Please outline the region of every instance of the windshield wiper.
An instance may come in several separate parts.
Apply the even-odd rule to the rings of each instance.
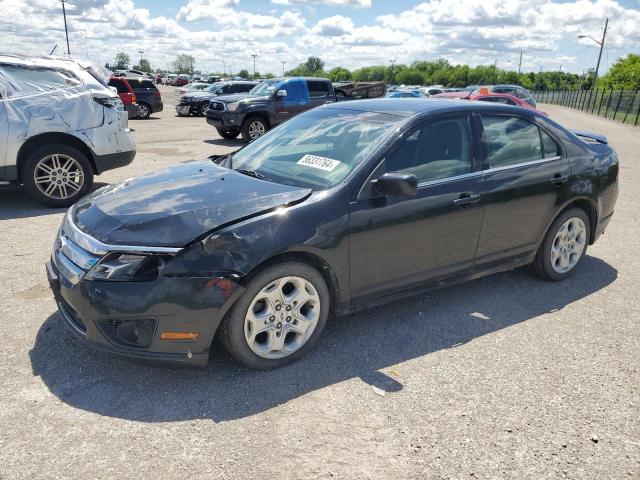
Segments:
[[[236,169],[234,170],[245,175],[267,181],[271,181],[268,177],[262,174],[255,170],[243,169]]]

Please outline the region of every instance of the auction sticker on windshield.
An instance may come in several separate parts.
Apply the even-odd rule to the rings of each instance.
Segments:
[[[297,164],[319,169],[330,172],[334,170],[341,162],[337,160],[319,156],[306,154],[297,162]]]

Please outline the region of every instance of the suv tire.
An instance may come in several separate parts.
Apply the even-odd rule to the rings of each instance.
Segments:
[[[222,321],[219,331],[219,337],[222,344],[235,360],[247,367],[262,370],[280,367],[294,361],[313,348],[318,341],[327,322],[330,306],[330,294],[323,276],[315,269],[307,264],[296,261],[287,261],[282,263],[274,264],[260,271],[249,280],[246,291],[238,300]],[[258,333],[251,331],[255,328],[261,329]]]
[[[139,107],[139,112],[137,118],[140,119],[145,120],[149,118],[152,112],[150,105],[144,102],[140,102],[138,103]]]
[[[90,190],[93,183],[93,169],[86,155],[76,148],[62,143],[58,144],[46,144],[37,149],[28,156],[20,168],[21,180],[27,193],[33,198],[39,202],[52,207],[67,207],[73,204]]]

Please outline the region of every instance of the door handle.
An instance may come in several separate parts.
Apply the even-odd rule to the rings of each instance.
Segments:
[[[466,193],[462,193],[459,197],[453,201],[453,204],[457,206],[465,207],[472,204],[476,203],[480,201],[480,195]]]
[[[567,175],[563,175],[559,173],[556,173],[550,180],[551,183],[555,185],[560,185],[568,181],[569,180],[569,176]]]

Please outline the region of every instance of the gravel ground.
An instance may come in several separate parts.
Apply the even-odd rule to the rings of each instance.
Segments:
[[[0,351],[0,478],[200,478],[383,478],[460,479],[464,478],[599,479],[640,478],[640,355],[640,298],[637,293],[640,282],[640,211],[632,199],[640,197],[640,130],[560,107],[543,105],[553,118],[569,127],[606,133],[621,157],[621,188],[615,215],[606,234],[590,249],[580,270],[570,281],[558,284],[544,283],[521,271],[498,275],[331,321],[317,349],[297,363],[275,371],[262,373],[238,368],[223,351],[216,351],[207,369],[168,368],[120,359],[93,350],[73,340],[62,325],[46,282],[44,266],[63,212],[39,207],[16,188],[0,189],[0,309],[6,344]],[[202,118],[175,118],[172,91],[163,87],[166,110],[147,121],[132,121],[139,152],[132,166],[106,173],[97,180],[109,183],[168,165],[234,149],[235,143],[220,139]]]

